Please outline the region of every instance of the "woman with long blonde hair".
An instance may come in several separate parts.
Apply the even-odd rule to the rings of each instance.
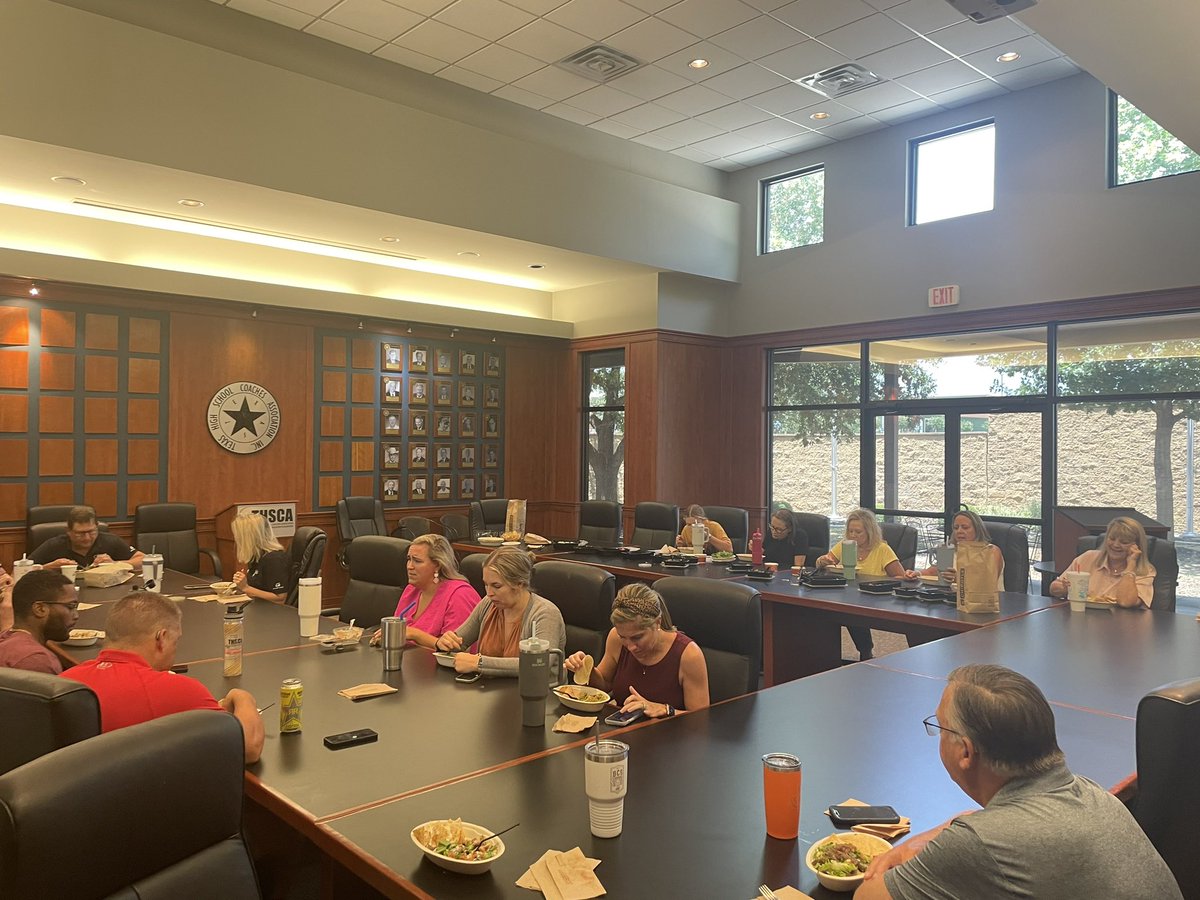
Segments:
[[[1066,574],[1072,572],[1085,572],[1089,574],[1088,593],[1091,597],[1110,598],[1119,606],[1130,608],[1150,608],[1153,601],[1153,586],[1156,570],[1146,559],[1147,537],[1141,524],[1130,517],[1117,517],[1109,522],[1102,544],[1098,549],[1088,550],[1073,560],[1065,572],[1051,583],[1050,594],[1055,597],[1064,597],[1067,592]]]
[[[247,596],[284,604],[290,589],[291,563],[287,553],[273,535],[264,517],[259,513],[243,512],[233,519],[232,528],[239,567],[233,576],[233,581]]]

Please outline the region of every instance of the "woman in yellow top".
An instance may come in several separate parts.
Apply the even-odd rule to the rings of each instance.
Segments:
[[[847,514],[844,539],[815,561],[817,567],[842,564],[842,543],[849,540],[857,545],[857,556],[856,571],[861,574],[897,578],[907,577],[905,570],[892,549],[883,538],[879,524],[874,514],[869,510],[858,508]],[[873,641],[869,628],[858,626],[848,626],[851,637],[859,651],[861,662],[873,658]]]
[[[706,527],[707,535],[705,544],[706,550],[732,552],[733,544],[722,526],[717,522],[706,517],[706,513],[702,506],[694,504],[687,508],[684,518],[684,525],[681,534],[677,537],[676,546],[680,548],[688,548],[693,547],[690,526],[695,523]]]

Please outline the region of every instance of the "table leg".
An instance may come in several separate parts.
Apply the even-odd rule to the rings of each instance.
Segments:
[[[773,602],[763,597],[764,685],[770,686],[836,668],[841,665],[841,645],[840,624],[836,619],[821,612],[791,604]]]

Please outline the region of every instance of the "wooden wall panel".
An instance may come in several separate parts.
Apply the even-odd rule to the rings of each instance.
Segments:
[[[351,413],[351,436],[356,437],[373,437],[376,432],[378,412],[375,407],[368,408],[352,408]]]
[[[0,353],[0,388],[24,389],[28,387],[29,381],[28,365],[29,359],[28,351],[22,350],[7,350]]]
[[[340,403],[346,399],[346,375],[341,372],[325,371],[322,376],[322,398],[323,402]]]
[[[343,338],[332,336],[325,336],[322,341],[322,365],[332,367],[345,367],[347,359],[347,341]]]
[[[43,309],[41,315],[41,346],[46,347],[75,348],[76,344],[76,316],[74,312],[65,310]]]
[[[129,358],[128,363],[128,392],[133,393],[156,394],[160,392],[160,363],[158,359]]]
[[[352,377],[351,396],[352,401],[356,403],[373,403],[375,399],[375,386],[378,378],[373,374],[366,374],[354,373]]]
[[[160,502],[158,487],[157,481],[137,481],[129,480],[126,485],[127,507],[124,514],[128,517],[132,517],[138,505]]]
[[[39,443],[39,474],[44,476],[63,475],[71,475],[73,470],[74,441],[70,439],[41,439]]]
[[[115,315],[97,314],[90,313],[85,315],[84,336],[84,345],[87,349],[104,350],[118,350],[118,319]]]
[[[504,491],[508,497],[532,500],[555,499],[554,467],[561,462],[559,445],[579,423],[559,421],[559,407],[556,401],[557,387],[569,382],[568,366],[570,354],[566,348],[555,350],[545,347],[512,347],[507,350],[504,390],[504,434],[509,436],[504,457],[505,470]]]
[[[26,432],[28,427],[28,398],[23,395],[0,395],[0,432]]]
[[[760,347],[728,347],[723,357],[722,398],[721,405],[728,415],[726,428],[721,432],[722,444],[720,455],[722,465],[720,479],[727,504],[745,507],[751,516],[751,528],[758,526],[765,531],[766,485],[766,378],[765,351]]]
[[[89,434],[106,434],[117,433],[117,406],[118,402],[116,398],[99,398],[89,397],[84,400],[84,431]]]
[[[42,480],[38,487],[39,505],[62,505],[73,504],[77,502],[74,486],[71,482],[50,482]]]
[[[656,338],[633,341],[626,347],[626,437],[625,460],[625,506],[630,510],[640,501],[668,500],[658,493],[658,384],[659,372],[658,355],[659,347]],[[630,533],[631,520],[626,522],[626,533]]]
[[[26,485],[22,483],[0,483],[0,509],[25,509],[27,505]],[[13,558],[19,558],[19,552],[4,560],[6,570],[11,572],[11,562]],[[24,539],[24,531],[22,528],[21,535],[22,546]]]
[[[111,518],[117,516],[117,482],[91,481],[84,485],[84,503],[94,508],[98,516],[102,518]]]
[[[58,390],[71,391],[75,389],[76,358],[73,354],[42,352],[40,364],[41,389],[46,390]]]
[[[657,483],[658,499],[684,507],[692,503],[724,503],[721,478],[722,433],[728,428],[728,415],[721,402],[722,350],[713,340],[683,339],[667,335],[659,340],[658,376]]]
[[[0,476],[14,477],[25,476],[28,470],[28,442],[23,439],[2,439],[0,443]]]
[[[343,448],[341,442],[324,441],[320,442],[319,460],[319,472],[341,472],[343,468]]]
[[[325,437],[339,437],[345,434],[345,408],[336,406],[322,406],[321,411],[321,427],[320,436]]]
[[[374,341],[365,339],[352,339],[352,352],[351,367],[358,369],[375,369],[379,367],[379,360],[376,354],[376,346]]]
[[[351,446],[351,468],[353,472],[373,471],[375,467],[375,443],[370,441],[354,441]]]
[[[138,434],[157,433],[159,429],[160,403],[157,399],[150,399],[130,398],[127,403],[127,431],[132,434]]]
[[[159,320],[136,317],[131,317],[129,321],[129,351],[136,353],[147,353],[157,355],[161,353],[161,329]]]
[[[41,396],[39,402],[39,430],[43,433],[74,433],[74,398],[70,396]]]
[[[86,439],[85,444],[85,458],[84,471],[86,475],[116,475],[118,471],[118,442],[114,439]]]
[[[355,475],[350,478],[350,496],[378,496],[380,492],[374,481],[374,476]],[[340,493],[334,499],[333,503],[343,495]]]
[[[99,392],[116,392],[118,388],[118,361],[116,357],[106,356],[88,356],[85,361],[85,370],[84,387],[86,391]]]
[[[295,500],[301,512],[311,509],[313,444],[312,431],[313,338],[309,327],[272,321],[174,312],[170,328],[170,395],[168,499],[195,501],[199,518],[209,518],[233,503],[257,500]],[[270,390],[280,405],[281,427],[276,439],[261,452],[238,456],[222,448],[211,438],[205,421],[208,402],[224,385],[244,380],[253,381]]]
[[[131,475],[157,474],[159,470],[159,460],[160,442],[155,439],[130,439],[127,446],[127,472]]]
[[[25,308],[10,306],[0,306],[0,344],[15,345],[27,345],[29,341],[29,329],[28,312]]]
[[[343,480],[341,475],[329,477],[323,476],[319,478],[318,487],[318,501],[320,506],[333,506],[343,495]]]

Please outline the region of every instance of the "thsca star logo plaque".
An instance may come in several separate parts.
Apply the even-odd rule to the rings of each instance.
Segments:
[[[276,437],[280,424],[279,405],[271,393],[260,385],[248,382],[227,384],[214,395],[208,406],[207,425],[214,440],[227,450],[240,454],[251,454],[263,449]]]

